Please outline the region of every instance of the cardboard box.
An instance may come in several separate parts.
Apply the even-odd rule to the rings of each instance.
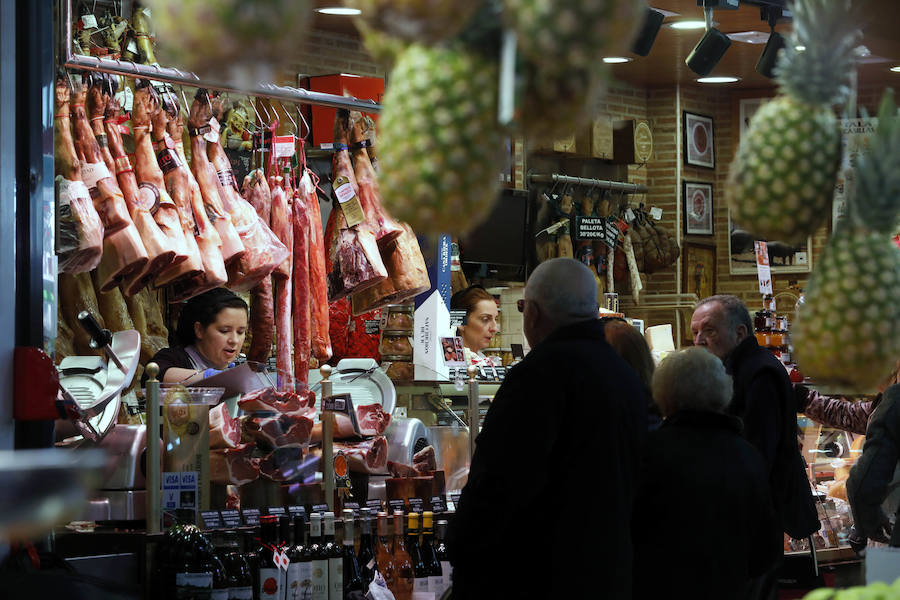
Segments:
[[[344,74],[317,76],[306,78],[300,82],[300,86],[312,91],[332,94],[341,96],[347,95],[360,99],[374,100],[379,103],[383,100],[385,89],[384,78],[355,76]],[[311,106],[312,143],[316,146],[333,141],[333,129],[336,109],[318,106]],[[377,123],[378,113],[368,113]]]
[[[614,155],[613,128],[612,119],[607,115],[600,115],[595,117],[592,123],[591,134],[591,155],[596,158],[612,160]]]

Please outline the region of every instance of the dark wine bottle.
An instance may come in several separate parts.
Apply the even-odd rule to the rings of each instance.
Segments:
[[[435,548],[435,553],[441,567],[442,573],[443,584],[441,592],[442,593],[451,586],[452,568],[449,561],[449,557],[445,542],[448,523],[446,520],[442,519],[437,522],[437,540]]]
[[[444,592],[442,569],[436,553],[433,526],[433,513],[430,511],[424,511],[422,518],[422,540],[420,546],[420,550],[422,558],[428,577],[428,591],[434,594],[437,599]]]
[[[429,592],[428,575],[421,555],[419,543],[419,514],[411,511],[408,515],[408,526],[406,540],[406,545],[410,558],[410,562],[412,567],[414,580],[413,589],[414,592]]]
[[[227,575],[229,590],[229,600],[253,600],[253,576],[250,568],[244,556],[239,551],[237,532],[233,531],[225,531],[225,543],[220,555]]]
[[[213,588],[213,575],[211,562],[209,558],[211,551],[203,546],[205,539],[195,526],[184,526],[180,534],[176,536],[176,543],[178,547],[174,554],[175,578],[174,582],[175,592],[174,598],[190,600],[209,597]]]
[[[358,563],[360,567],[361,575],[366,591],[372,581],[377,570],[376,553],[374,536],[372,534],[372,522],[370,509],[366,508],[361,508],[360,524],[361,528],[360,545],[358,555]]]
[[[309,598],[311,594],[311,558],[308,552],[308,545],[306,539],[306,527],[303,515],[295,515],[293,519],[293,544],[289,549],[287,554],[290,561],[287,573],[286,588],[286,600],[303,600]]]
[[[396,600],[410,600],[413,594],[414,576],[410,555],[406,547],[406,542],[404,534],[404,514],[402,510],[395,510],[393,514],[394,535],[393,548],[393,555],[396,572],[395,582],[396,590],[393,590]]]
[[[364,583],[361,574],[354,546],[354,513],[352,509],[343,509],[343,540],[342,544],[343,562],[343,598],[347,598],[353,592],[357,592],[364,593],[368,588]]]
[[[278,516],[260,516],[261,543],[257,551],[258,557],[258,596],[259,600],[281,600],[282,596],[281,592],[284,584],[283,576],[284,574],[275,561],[275,555],[278,544]]]
[[[340,547],[335,542],[335,532],[334,513],[329,511],[324,513],[324,545],[325,551],[328,557],[328,580],[329,592],[328,596],[329,600],[342,600],[343,596],[343,554]]]
[[[310,524],[310,553],[312,565],[311,590],[310,600],[328,600],[328,577],[329,569],[328,556],[325,550],[322,535],[322,517],[320,513],[312,513]]]

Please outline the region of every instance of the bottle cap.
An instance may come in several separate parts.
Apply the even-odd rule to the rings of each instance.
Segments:
[[[432,528],[433,524],[433,513],[430,511],[424,511],[422,514],[422,523],[423,529],[428,529]]]
[[[343,521],[346,523],[348,521],[352,523],[354,519],[354,511],[351,509],[343,509],[342,513],[343,517]]]
[[[418,521],[419,517],[418,513],[414,512],[410,512],[408,515],[409,523],[409,529],[418,529]]]

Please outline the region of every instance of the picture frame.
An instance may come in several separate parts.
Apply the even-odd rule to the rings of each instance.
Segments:
[[[754,241],[767,241],[770,268],[773,275],[785,273],[809,273],[812,268],[812,236],[808,236],[804,243],[792,244],[778,241],[758,240],[747,231],[737,228],[731,219],[729,210],[728,224],[729,228],[728,242],[729,256],[729,272],[733,275],[756,275],[756,256],[754,250]]]
[[[684,161],[686,165],[711,169],[715,169],[714,125],[712,117],[683,111],[683,149]]]
[[[697,294],[698,300],[714,295],[716,291],[716,273],[717,269],[716,258],[716,247],[714,242],[698,242],[685,240],[683,244],[682,265],[682,279],[684,292]]]
[[[710,236],[714,235],[713,183],[682,180],[682,201],[684,213],[684,235],[697,235]]]

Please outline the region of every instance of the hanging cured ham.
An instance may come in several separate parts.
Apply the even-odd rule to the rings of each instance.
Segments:
[[[431,285],[423,255],[415,235],[409,225],[404,223],[402,235],[383,249],[385,265],[390,276],[376,286],[351,295],[353,315],[359,315],[392,304],[402,303],[430,289]]]
[[[228,264],[229,279],[228,286],[235,291],[252,289],[264,278],[268,276],[288,256],[288,250],[257,215],[250,204],[240,196],[230,162],[221,145],[218,133],[218,121],[211,120],[213,114],[221,117],[224,111],[224,102],[219,96],[207,96],[207,101],[211,106],[210,120],[206,125],[215,124],[215,135],[210,137],[210,142],[206,147],[208,157],[215,170],[219,181],[225,209],[229,211],[235,227],[245,248],[245,252],[237,261]],[[206,94],[206,90],[198,90],[198,94]]]
[[[195,227],[192,206],[192,190],[180,157],[176,151],[174,141],[167,131],[170,114],[164,105],[172,106],[175,102],[174,93],[166,93],[161,99],[161,107],[152,116],[152,134],[157,163],[163,176],[166,190],[175,204],[185,242],[185,247],[188,258],[181,263],[172,266],[160,274],[156,281],[157,286],[165,286],[184,279],[202,278],[204,272],[203,261],[194,235]]]
[[[252,335],[249,349],[247,355],[248,360],[259,362],[265,362],[269,357],[274,337],[275,320],[272,281],[271,276],[265,276],[250,292],[250,331]],[[244,196],[254,209],[262,222],[268,225],[270,221],[271,205],[271,193],[267,182],[261,170],[255,170],[245,178],[244,187]]]
[[[310,217],[308,208],[304,198],[296,197],[293,203],[293,274],[292,278],[293,298],[292,308],[294,380],[296,391],[301,394],[307,390],[311,346],[310,331],[310,295],[308,271],[309,267],[309,243]]]
[[[200,189],[205,211],[220,237],[222,255],[226,265],[240,259],[246,250],[232,222],[231,214],[227,205],[228,198],[224,197],[214,168],[207,154],[207,147],[212,139],[218,140],[218,131],[214,132],[210,122],[212,117],[210,104],[204,91],[199,89],[191,105],[188,123],[188,131],[191,141],[191,169]]]
[[[294,200],[283,187],[290,182],[284,178],[270,178],[272,192],[271,197],[271,225],[273,232],[290,251],[288,258],[273,271],[275,306],[276,364],[279,389],[293,389],[292,332],[292,312],[291,307],[294,239],[293,241],[293,206]]]
[[[114,162],[116,177],[133,221],[148,255],[148,261],[142,270],[126,278],[121,287],[126,297],[134,295],[146,286],[153,277],[172,262],[175,256],[175,251],[169,247],[167,238],[154,219],[151,212],[155,205],[155,195],[148,187],[139,187],[132,165],[125,152],[120,125],[120,108],[116,98],[110,98],[107,103],[104,124],[110,152]]]
[[[66,78],[59,78],[55,89],[56,111],[54,122],[54,151],[57,194],[56,199],[57,226],[56,239],[59,271],[69,273],[79,273],[89,271],[97,266],[101,258],[104,228],[82,179],[81,162],[77,157],[70,126],[70,90]]]
[[[321,216],[316,188],[309,172],[305,171],[298,186],[297,194],[303,198],[309,212],[309,251],[308,268],[310,296],[310,329],[312,354],[322,363],[329,360],[332,355],[330,335],[330,322],[328,304],[325,246],[321,222]]]
[[[133,273],[142,271],[149,258],[133,222],[122,192],[114,175],[114,167],[103,124],[104,116],[109,95],[109,78],[100,74],[84,78],[90,86],[87,95],[87,105],[76,105],[73,115],[74,121],[76,153],[82,161],[82,174],[104,227],[103,253],[97,275],[100,288],[104,292],[112,290]],[[90,112],[90,123],[86,114],[86,107]]]
[[[172,261],[170,268],[189,259],[178,209],[166,189],[164,177],[158,164],[151,136],[152,118],[161,110],[158,95],[148,81],[138,79],[135,83],[132,123],[135,145],[135,171],[140,187],[147,188],[154,194],[155,206],[154,219],[166,236],[169,248],[175,251],[175,256]],[[157,287],[170,282],[160,278],[161,273],[155,273],[153,281]]]

